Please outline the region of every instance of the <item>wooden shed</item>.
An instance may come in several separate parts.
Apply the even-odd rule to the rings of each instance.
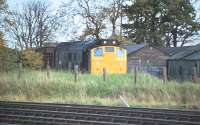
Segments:
[[[94,47],[102,44],[105,40],[105,39],[101,39],[99,40],[95,39],[93,40],[83,41],[65,42],[59,43],[56,48],[55,63],[55,67],[58,69],[65,69],[72,70],[76,64],[77,65],[78,65],[81,70],[84,71],[88,71],[90,63],[90,49]],[[114,40],[108,39],[106,40],[108,45],[109,44]],[[119,45],[121,43],[118,41],[114,41],[116,42],[115,44]]]
[[[47,64],[48,65],[52,68],[56,67],[55,66],[55,57],[56,43],[49,43],[49,44],[43,47],[37,48],[36,51],[37,52],[41,53],[43,56],[43,68],[47,68]]]
[[[138,67],[139,70],[145,72],[149,73],[153,75],[158,76],[160,77],[162,74],[163,67],[166,67],[166,60],[170,57],[170,53],[167,53],[170,51],[166,50],[164,51],[163,49],[156,47],[152,45],[146,44],[135,44],[131,45],[128,45],[124,46],[127,50],[128,69],[129,73],[130,72],[134,70],[134,67]]]
[[[78,41],[74,42],[63,42],[58,44],[56,50],[56,56],[55,60],[56,64],[55,67],[58,69],[71,69],[73,64],[72,63],[76,64],[80,64],[82,63],[81,60],[83,56],[82,54],[83,48],[82,49],[83,43],[84,42]],[[75,46],[79,46],[77,47],[75,49]]]
[[[174,55],[170,58],[168,59],[167,63],[168,71],[168,75],[169,79],[176,80],[192,80],[194,77],[195,74],[198,77],[200,77],[200,44],[198,45],[184,49],[184,51],[182,51]]]

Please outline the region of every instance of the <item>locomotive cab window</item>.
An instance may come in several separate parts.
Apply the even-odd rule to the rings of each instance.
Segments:
[[[105,51],[108,52],[114,52],[114,47],[105,47]]]
[[[103,56],[103,49],[101,48],[95,48],[94,51],[94,56],[98,57]]]
[[[120,58],[124,57],[125,54],[123,49],[118,48],[116,54],[118,55],[116,56]]]

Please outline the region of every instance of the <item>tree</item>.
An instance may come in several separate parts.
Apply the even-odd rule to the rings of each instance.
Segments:
[[[0,61],[1,59],[0,63],[2,64],[4,61],[4,59],[6,55],[6,48],[5,41],[3,37],[3,33],[1,31],[0,34]]]
[[[119,41],[123,44],[131,44],[132,41],[129,39],[120,35],[116,35],[112,36],[108,39],[114,39]]]
[[[173,44],[174,48],[175,47],[177,46],[179,42],[183,45],[186,43],[187,39],[199,30],[199,24],[195,19],[196,16],[195,11],[190,1],[191,0],[136,0],[132,2],[132,5],[127,5],[124,10],[127,15],[129,19],[129,23],[122,26],[127,30],[126,33],[127,33],[129,38],[132,38],[134,42],[139,43],[144,42],[160,46],[170,46]]]
[[[96,8],[95,11],[92,11],[90,4],[90,0],[78,0],[78,4],[80,8],[78,14],[82,16],[86,21],[85,22],[86,27],[84,31],[83,37],[89,36],[91,35],[95,37],[96,39],[100,39],[100,34],[105,27],[104,21],[106,17],[105,13],[104,13],[102,8]]]
[[[7,9],[6,0],[0,0],[0,71],[6,71],[16,68],[16,58],[15,51],[14,51],[11,49],[7,48],[6,43],[6,41],[4,37],[5,33],[4,30],[5,16],[7,13]]]
[[[166,1],[166,7],[168,11],[163,13],[165,13],[165,19],[169,20],[168,21],[161,25],[161,29],[164,25],[165,29],[167,27],[169,28],[166,30],[169,35],[171,35],[171,40],[169,41],[165,41],[167,44],[167,46],[171,46],[172,45],[175,47],[177,47],[180,42],[181,47],[182,46],[186,43],[188,42],[188,38],[194,35],[198,32],[200,28],[200,24],[196,21],[196,15],[195,10],[190,1],[188,0],[178,0],[174,1]]]
[[[6,60],[4,60],[6,56],[6,52],[5,41],[3,38],[3,33],[0,32],[0,61],[1,59],[0,64],[0,71],[3,70],[3,66],[4,67],[6,62],[4,61]]]
[[[6,2],[5,0],[0,0],[0,30],[2,33],[4,20],[4,15],[6,11],[7,7]]]
[[[6,48],[5,47],[5,40],[3,38],[3,33],[0,32],[0,49]]]
[[[16,41],[16,45],[21,49],[24,49],[36,47],[42,47],[44,44],[46,42],[53,39],[55,35],[55,31],[58,29],[59,25],[58,18],[56,15],[52,15],[52,14],[48,9],[48,4],[44,2],[40,1],[29,1],[28,3],[24,4],[22,9],[14,10],[16,11],[12,12],[11,18],[11,22],[6,23],[11,27],[9,30],[9,35]]]
[[[38,53],[31,49],[27,49],[23,51],[22,52],[21,58],[22,60],[22,64],[24,68],[31,69],[40,69],[42,66],[43,65],[42,56],[40,53]]]
[[[15,69],[17,67],[16,62],[17,61],[17,57],[14,50],[7,48],[6,45],[3,35],[4,34],[0,32],[0,71],[6,71]]]
[[[0,13],[2,17],[2,13],[7,9],[6,0],[0,0]]]
[[[117,21],[122,15],[122,3],[126,0],[111,0],[111,3],[108,7],[104,8],[104,12],[105,12],[107,16],[109,21],[111,22],[112,26],[112,36],[115,36],[116,34]]]
[[[3,38],[3,34],[4,33],[0,32],[0,50],[2,51],[5,47],[5,40]]]
[[[78,6],[75,4],[77,4],[75,0],[68,0],[67,2],[63,2],[63,3],[59,5],[59,9],[57,11],[58,14],[57,14],[59,18],[59,23],[63,26],[58,27],[60,28],[58,29],[56,34],[60,36],[62,36],[62,38],[69,38],[74,39],[75,36],[75,39],[77,35],[76,34],[78,29],[80,29],[78,24],[82,21],[76,21],[77,10],[74,8]]]
[[[123,25],[126,30],[127,28],[128,37],[132,38],[136,43],[144,42],[148,42],[152,41],[153,42],[157,42],[157,40],[155,37],[157,36],[155,32],[156,32],[155,28],[158,23],[158,18],[156,18],[157,13],[159,12],[159,7],[158,9],[159,3],[158,5],[158,0],[149,1],[143,0],[136,0],[129,6],[127,5],[125,9],[124,9],[127,16],[128,16],[129,20],[131,23]]]

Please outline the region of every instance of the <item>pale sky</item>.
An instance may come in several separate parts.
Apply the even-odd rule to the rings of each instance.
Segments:
[[[76,25],[76,29],[78,26],[80,30],[77,32],[74,31],[75,27],[72,26],[71,27],[70,31],[69,29],[69,34],[63,34],[59,32],[58,31],[56,41],[60,42],[67,41],[73,39],[73,36],[76,35],[80,35],[82,32],[83,28],[83,24],[80,23],[80,17],[75,17],[74,20],[75,24],[74,26]],[[50,7],[51,10],[55,11],[60,8],[59,7],[59,6],[62,2],[67,3],[71,0],[45,0],[49,3]],[[15,8],[16,6],[20,6],[23,2],[30,1],[28,0],[7,0],[8,2],[8,6],[9,4],[10,8]],[[197,18],[200,18],[200,0],[197,0],[197,2],[194,6],[197,12]],[[106,0],[94,0],[92,1],[99,1],[97,2],[93,2],[98,4],[98,5],[94,5],[94,6],[98,6],[100,5],[99,4],[104,5],[108,1]],[[195,37],[195,39],[193,43],[195,44],[200,43],[200,39],[199,37]],[[106,36],[108,36],[112,34],[109,32],[105,32],[104,35],[106,34]]]

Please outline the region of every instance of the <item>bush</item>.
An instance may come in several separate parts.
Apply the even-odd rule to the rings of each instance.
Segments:
[[[28,49],[26,51],[25,49],[22,53],[21,60],[22,60],[22,64],[24,68],[33,69],[39,69],[41,68],[43,63],[42,59],[42,55],[41,54],[34,51],[35,50]]]
[[[0,71],[7,71],[12,70],[17,68],[17,64],[16,62],[17,60],[16,51],[12,49],[6,47],[5,40],[3,38],[2,33],[0,33]]]

